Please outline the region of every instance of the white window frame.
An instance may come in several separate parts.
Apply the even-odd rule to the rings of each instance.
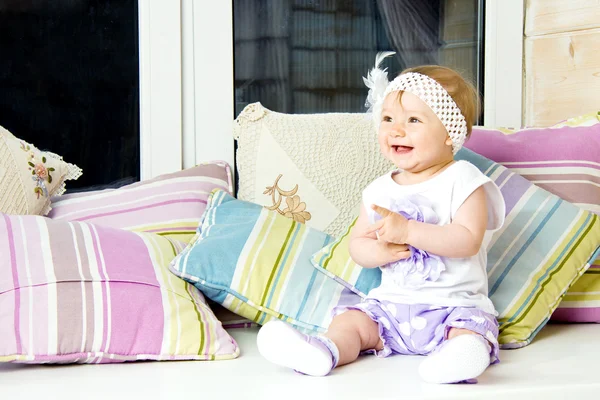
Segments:
[[[232,131],[234,108],[233,1],[202,2],[195,0],[139,0],[140,50],[140,102],[141,178],[146,179],[192,166],[205,161],[224,160],[234,167],[234,145]],[[486,126],[520,127],[522,122],[523,44],[524,0],[487,0],[485,10],[485,66],[484,83],[485,89],[484,122]]]
[[[524,0],[486,0],[485,5],[485,32],[484,97],[484,125],[491,127],[504,127],[521,128],[523,119],[524,41]]]
[[[187,168],[202,162],[217,160],[227,161],[234,171],[234,142],[232,130],[234,116],[233,16],[232,1],[212,1],[182,0],[183,8],[182,18],[183,24],[183,97],[184,101],[183,116],[183,135],[184,151],[183,166]]]
[[[202,2],[191,0],[140,0],[138,4],[139,12],[140,93],[140,171],[142,180],[193,166],[204,161],[223,160],[234,166],[234,152],[231,126],[234,115],[232,2]]]
[[[181,32],[181,5],[179,1],[150,0],[139,0],[138,5],[139,22],[140,96],[140,173],[142,181],[166,173],[182,169],[182,107]]]

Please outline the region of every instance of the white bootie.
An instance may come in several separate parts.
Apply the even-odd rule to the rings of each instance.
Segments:
[[[337,365],[338,351],[332,341],[326,338],[307,335],[302,333],[283,321],[270,321],[260,329],[257,338],[257,346],[260,353],[267,360],[275,364],[293,369],[304,374],[314,376],[325,376]]]
[[[482,374],[490,364],[490,345],[482,336],[471,334],[464,334],[455,337],[443,343],[437,351],[429,355],[419,366],[419,373],[423,380],[430,383],[455,383],[468,380],[473,379]]]

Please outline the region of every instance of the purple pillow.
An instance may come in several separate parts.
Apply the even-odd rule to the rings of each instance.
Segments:
[[[542,188],[584,209],[600,214],[600,123],[591,126],[529,129],[520,130],[514,133],[504,133],[503,131],[474,127],[471,137],[465,144],[467,148],[507,167]]]

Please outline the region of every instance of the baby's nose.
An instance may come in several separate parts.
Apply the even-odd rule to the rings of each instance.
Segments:
[[[405,135],[405,133],[404,128],[396,124],[397,125],[394,125],[390,131],[390,135],[393,137],[404,137]]]

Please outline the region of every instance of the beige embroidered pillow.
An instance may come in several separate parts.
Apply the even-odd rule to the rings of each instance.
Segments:
[[[374,179],[394,167],[380,154],[376,133],[368,116],[358,113],[296,114],[277,113],[265,108],[258,102],[247,106],[234,122],[234,135],[238,143],[236,162],[240,185],[237,197],[242,200],[258,203],[289,217],[337,237],[341,236],[357,214],[360,206],[362,190]]]
[[[40,151],[36,147],[17,138],[4,128],[0,126],[0,212],[8,214],[33,215],[46,215],[50,210],[50,197],[62,194],[65,190],[65,181],[77,179],[81,174],[81,169],[75,165],[64,162],[61,157],[53,153]]]

